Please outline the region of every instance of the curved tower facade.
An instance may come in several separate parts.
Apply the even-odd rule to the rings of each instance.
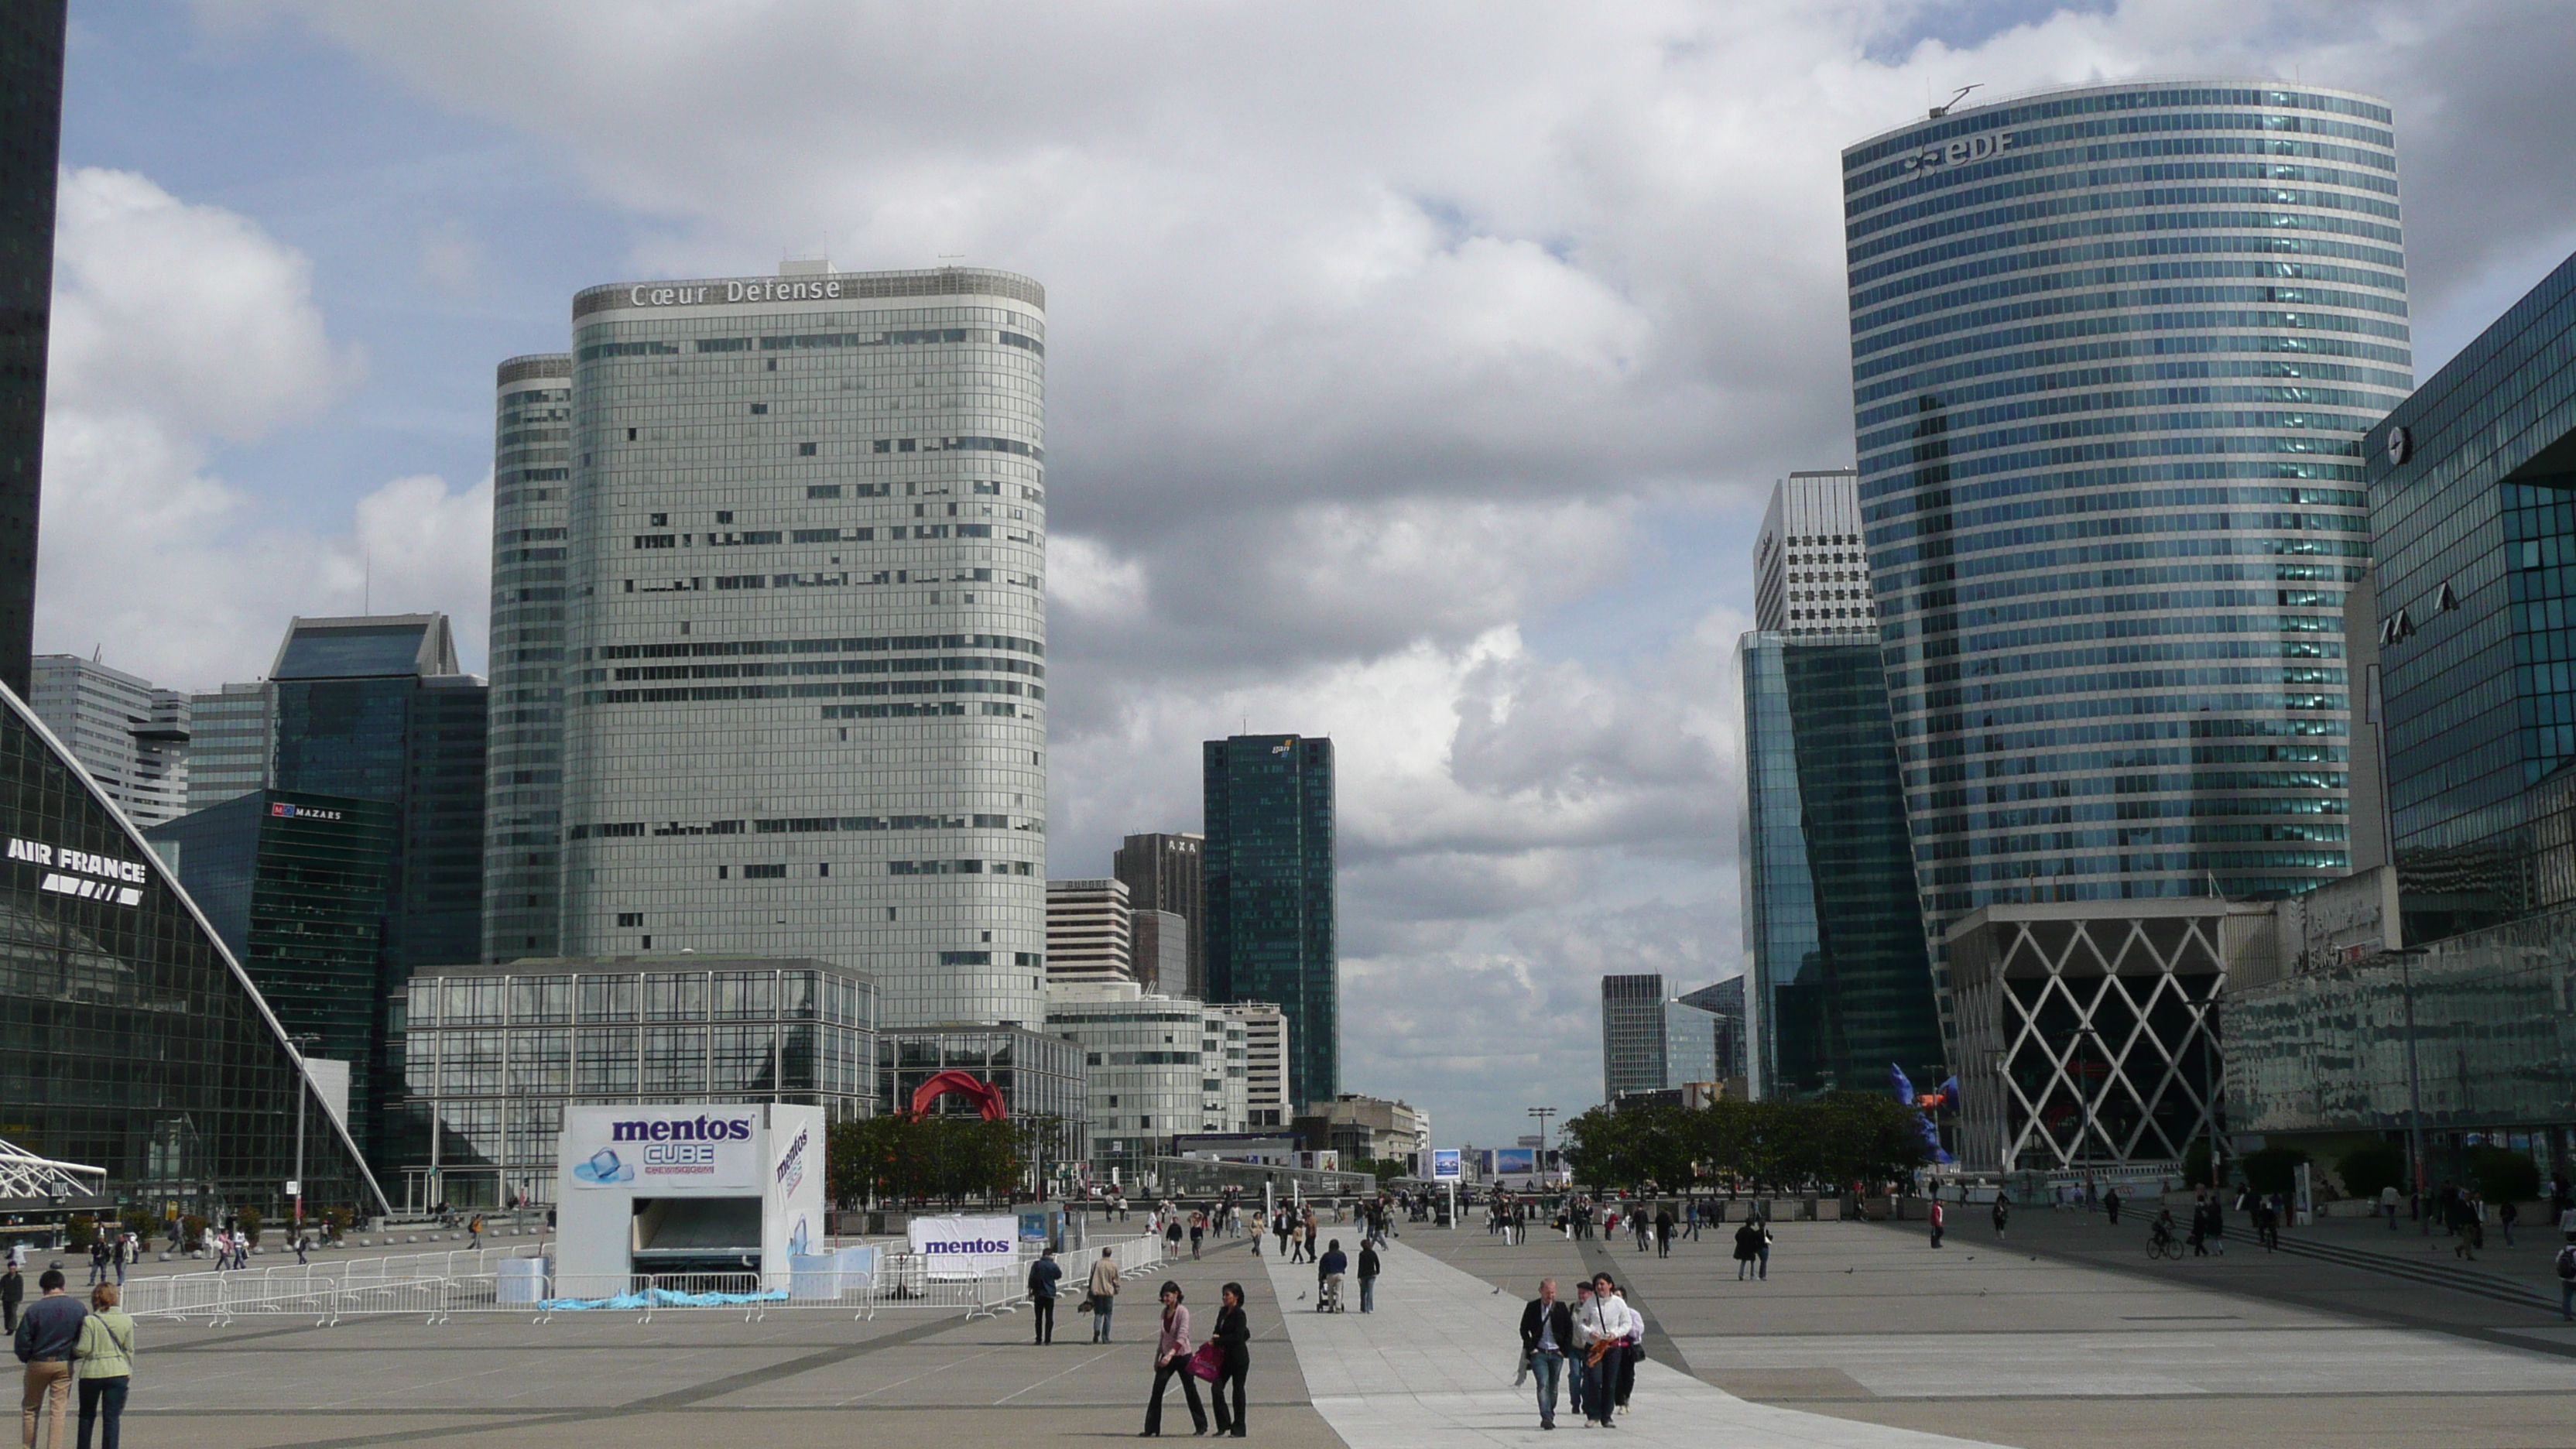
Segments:
[[[2360,439],[2412,381],[2391,112],[2372,98],[2307,86],[2185,82],[2084,88],[2014,99],[1920,120],[1844,152],[1857,444],[1864,529],[1918,877],[1931,933],[1984,904],[2291,893],[2346,871],[2349,701],[2340,609],[2370,554]]]
[[[785,276],[597,286],[575,297],[564,746],[562,950],[576,956],[659,952],[820,957],[872,972],[884,1026],[1042,1020],[1045,935],[1044,291],[1027,277],[977,269],[842,274],[791,262]]]
[[[489,671],[491,686],[487,755],[482,960],[490,963],[558,954],[562,726],[561,675],[564,657],[572,358],[567,353],[511,357],[497,369]]]

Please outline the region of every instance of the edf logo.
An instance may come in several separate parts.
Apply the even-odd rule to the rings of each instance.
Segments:
[[[2012,139],[2009,133],[1998,133],[1954,140],[1943,146],[1929,147],[1906,158],[1903,169],[1912,170],[1925,166],[1952,165],[1998,157],[2011,149]]]

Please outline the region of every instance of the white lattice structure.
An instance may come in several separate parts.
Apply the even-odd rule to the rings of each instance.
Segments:
[[[0,1204],[20,1202],[49,1203],[57,1199],[83,1201],[104,1194],[105,1168],[42,1158],[4,1140],[0,1140]]]
[[[2184,899],[1990,906],[1965,917],[1947,932],[1949,969],[1958,1006],[1962,1123],[1957,1155],[1970,1170],[2053,1170],[2179,1159],[2190,1141],[2208,1138],[2224,1126],[2215,1002],[2239,953],[2272,930],[2269,906]]]

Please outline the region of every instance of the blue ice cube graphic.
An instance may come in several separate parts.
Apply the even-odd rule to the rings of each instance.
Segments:
[[[621,1161],[613,1149],[603,1148],[575,1169],[575,1177],[595,1183],[614,1183],[633,1180],[633,1169]]]

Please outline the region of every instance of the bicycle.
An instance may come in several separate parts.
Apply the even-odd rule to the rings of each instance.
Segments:
[[[2147,1245],[2147,1256],[2151,1259],[2179,1260],[2184,1254],[2184,1245],[2181,1239],[2169,1233],[2158,1232],[2150,1235]]]

